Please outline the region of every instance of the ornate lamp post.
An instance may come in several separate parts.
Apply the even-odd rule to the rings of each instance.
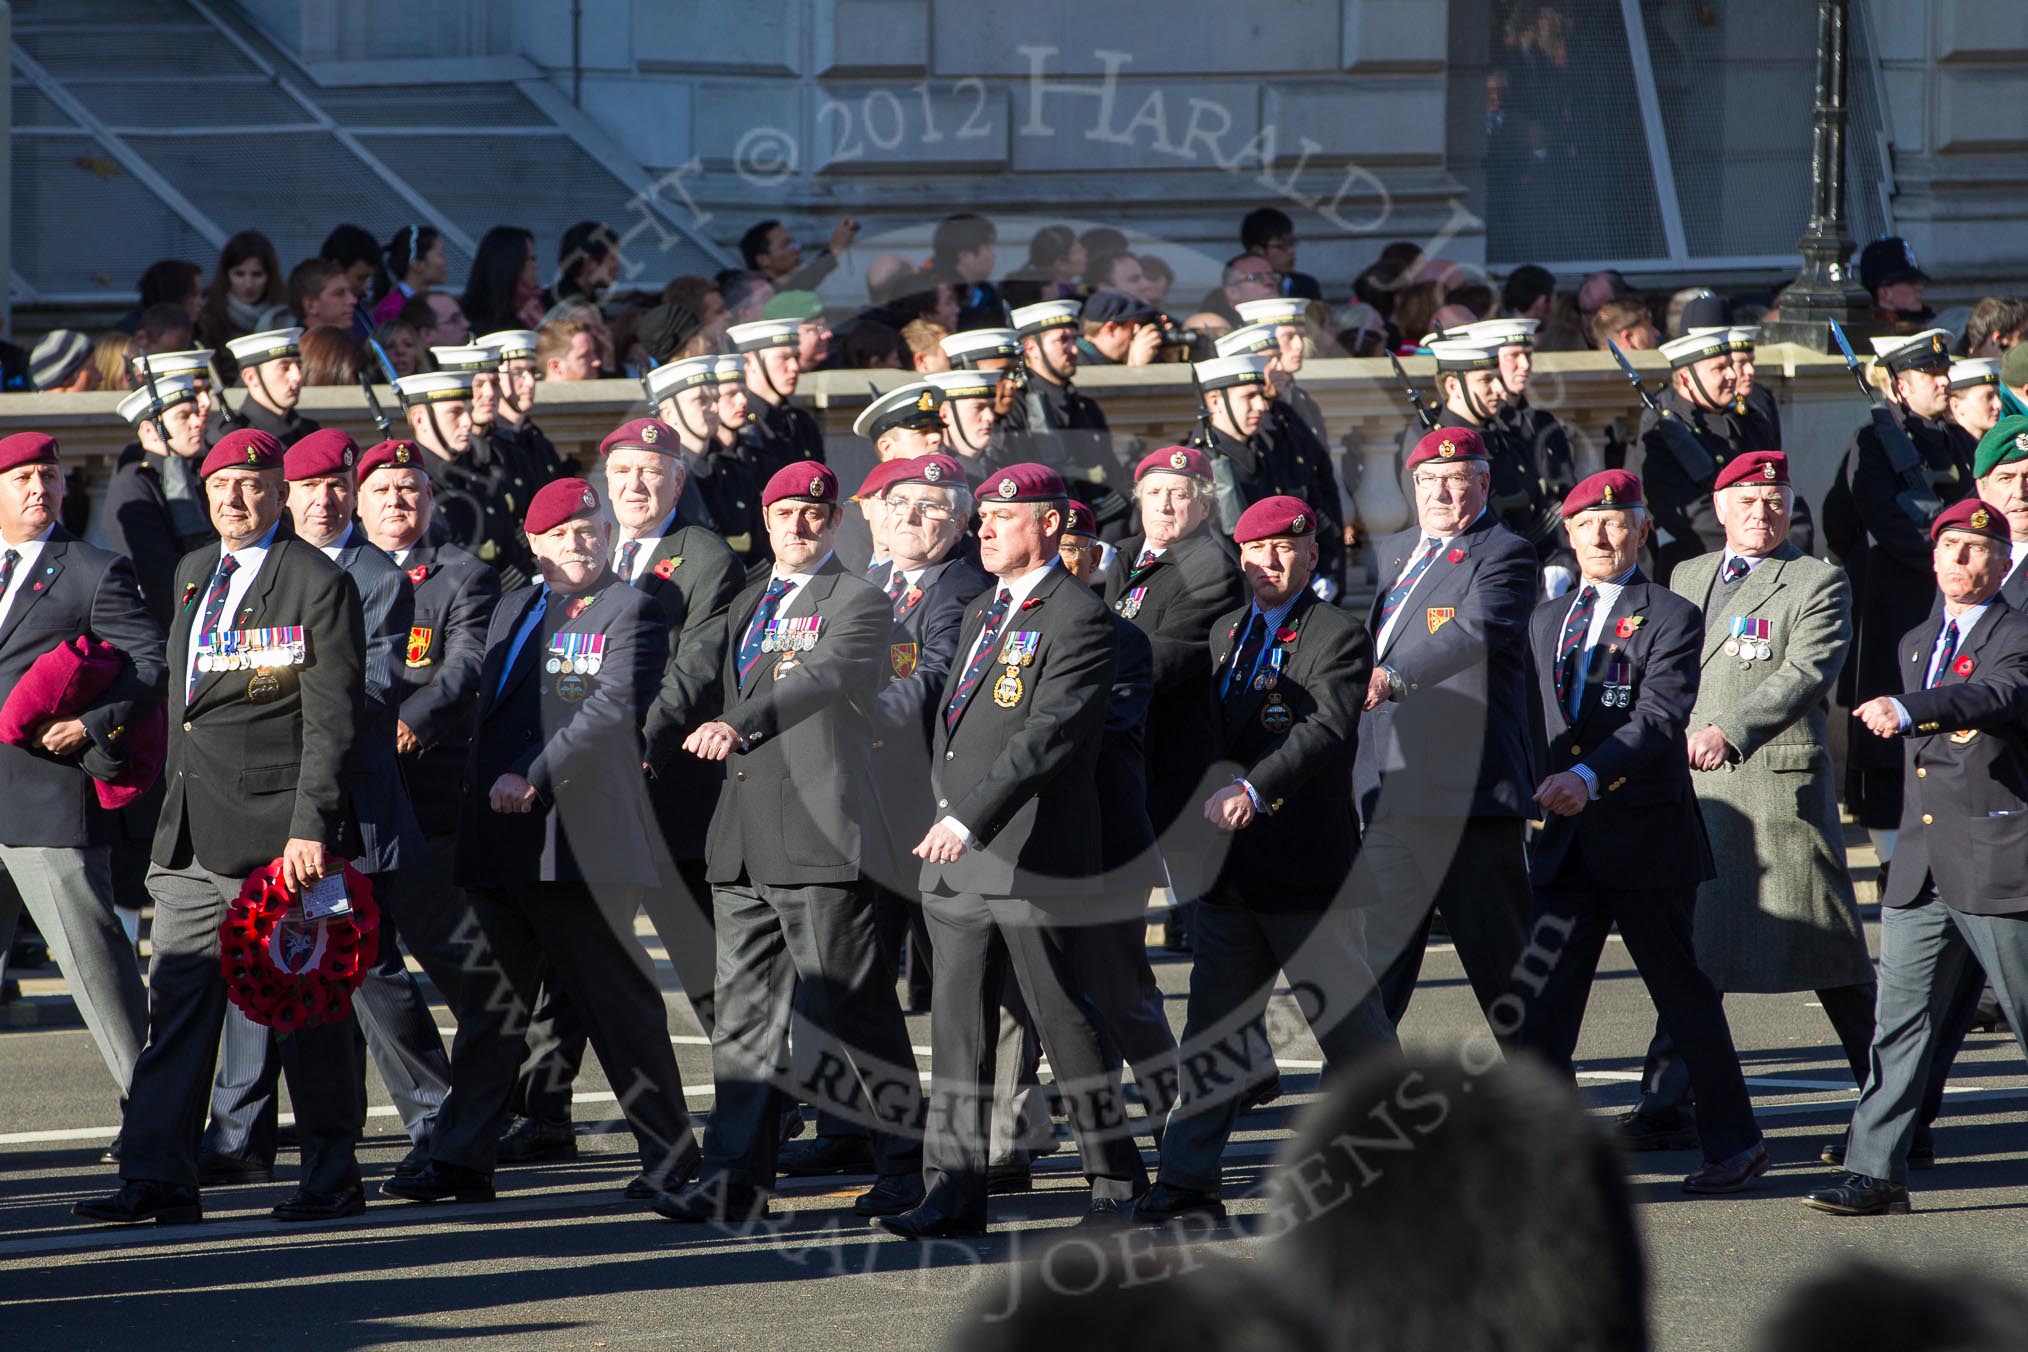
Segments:
[[[1873,302],[1846,267],[1855,245],[1847,229],[1844,144],[1846,121],[1848,0],[1819,0],[1816,85],[1813,122],[1811,219],[1798,244],[1803,260],[1796,280],[1782,297],[1779,320],[1763,327],[1762,342],[1792,342],[1828,353],[1832,345],[1826,320],[1835,319],[1849,331],[1869,327]]]

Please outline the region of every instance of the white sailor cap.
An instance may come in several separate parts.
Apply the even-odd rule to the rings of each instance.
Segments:
[[[1681,368],[1711,357],[1725,355],[1732,351],[1730,339],[1732,328],[1725,326],[1714,326],[1694,329],[1677,338],[1660,344],[1659,349],[1672,368]]]
[[[1464,372],[1476,370],[1496,370],[1498,366],[1498,347],[1479,341],[1443,338],[1423,343],[1435,359],[1438,372]]]
[[[647,392],[651,401],[657,404],[685,389],[707,385],[715,386],[719,378],[716,369],[719,359],[716,355],[706,354],[665,363],[650,370],[644,377]]]
[[[192,375],[157,376],[153,393],[145,387],[134,391],[119,401],[117,411],[120,417],[137,427],[149,417],[154,407],[154,397],[159,397],[161,405],[165,409],[179,403],[194,400],[197,396],[197,385]]]
[[[208,383],[211,373],[211,364],[215,349],[201,348],[180,351],[149,354],[136,357],[134,363],[136,374],[151,373],[159,380],[165,376],[192,375]]]
[[[539,337],[537,331],[520,329],[498,331],[481,336],[475,340],[476,344],[494,350],[497,354],[498,360],[503,361],[533,357],[538,349]]]
[[[852,431],[859,436],[875,440],[886,431],[897,427],[918,426],[942,428],[940,409],[943,397],[939,388],[925,381],[914,381],[874,398],[854,421]]]
[[[1950,332],[1940,328],[1932,328],[1913,335],[1901,336],[1877,336],[1870,339],[1878,362],[1892,372],[1924,368],[1947,368],[1951,360],[1948,349],[1951,338]]]
[[[467,400],[471,397],[473,385],[472,373],[467,371],[435,371],[400,377],[396,382],[397,389],[405,402],[417,402],[432,403]]]
[[[1449,335],[1499,348],[1514,346],[1532,347],[1541,321],[1531,318],[1504,317],[1477,321],[1448,331]]]
[[[1240,318],[1248,324],[1303,324],[1307,316],[1308,302],[1301,297],[1273,297],[1239,302],[1235,307]]]
[[[778,347],[796,347],[799,342],[799,321],[794,319],[758,320],[731,326],[725,332],[739,353],[744,353]]]
[[[1011,328],[986,328],[963,331],[946,336],[938,344],[946,356],[956,365],[971,365],[980,360],[1001,357],[1013,358],[1020,355],[1019,335]]]
[[[256,365],[272,360],[299,355],[301,338],[304,332],[300,326],[251,334],[230,340],[225,344],[237,365],[244,367]]]
[[[1042,302],[1014,309],[1010,316],[1017,332],[1023,336],[1038,334],[1050,328],[1076,326],[1080,320],[1082,303],[1074,299],[1061,299]]]
[[[989,399],[995,396],[1002,373],[959,368],[949,371],[925,374],[924,380],[937,388],[945,401],[961,399]]]
[[[431,346],[429,352],[438,370],[476,373],[497,371],[501,358],[496,349],[482,344],[455,346]]]
[[[1269,358],[1261,353],[1222,356],[1193,364],[1201,388],[1207,392],[1233,386],[1265,383]]]
[[[1217,337],[1213,342],[1220,357],[1259,352],[1273,353],[1278,350],[1277,324],[1255,321]]]
[[[720,354],[711,358],[715,380],[720,384],[743,382],[746,364],[744,357],[738,354]]]
[[[1949,369],[1948,380],[1950,390],[1960,390],[1983,384],[1999,385],[2001,365],[1999,359],[1981,358],[1963,358],[1954,362]]]
[[[1730,350],[1736,353],[1741,352],[1750,353],[1754,351],[1759,332],[1759,325],[1733,325],[1728,331],[1728,339]]]

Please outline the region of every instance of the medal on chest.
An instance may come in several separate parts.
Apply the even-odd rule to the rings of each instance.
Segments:
[[[1723,647],[1727,656],[1739,656],[1744,667],[1758,660],[1768,660],[1772,655],[1771,636],[1772,630],[1771,621],[1763,618],[1745,617],[1730,617],[1729,622],[1729,636]]]
[[[552,638],[544,669],[549,674],[586,676],[598,674],[602,668],[606,638],[604,634],[559,633]]]
[[[1632,695],[1632,670],[1630,662],[1621,658],[1612,658],[1606,665],[1601,692],[1601,702],[1606,707],[1624,709],[1630,707]]]
[[[1117,610],[1120,615],[1131,620],[1137,617],[1143,606],[1148,587],[1140,586],[1131,589],[1119,602]]]
[[[992,696],[997,707],[1010,710],[1019,704],[1025,693],[1022,669],[1032,665],[1039,643],[1040,635],[1038,631],[1018,631],[1007,635],[998,658],[1004,669],[993,685]]]
[[[1252,689],[1258,692],[1276,690],[1286,654],[1283,648],[1276,646],[1267,652],[1265,664],[1252,678]]]

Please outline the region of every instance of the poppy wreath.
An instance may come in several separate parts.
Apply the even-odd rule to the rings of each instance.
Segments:
[[[350,913],[306,922],[284,881],[281,859],[251,874],[229,907],[220,930],[220,962],[229,1000],[255,1022],[283,1034],[339,1021],[349,1015],[352,997],[378,953],[378,912],[369,880],[348,862],[343,872]]]

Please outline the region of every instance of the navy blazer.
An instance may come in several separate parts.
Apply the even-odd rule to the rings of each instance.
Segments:
[[[644,722],[651,803],[673,860],[689,862],[703,859],[711,809],[720,792],[725,767],[682,752],[683,738],[716,715],[724,702],[719,677],[726,640],[728,606],[744,585],[744,567],[718,534],[698,526],[680,526],[660,540],[632,584],[655,603],[664,619],[670,656],[659,693]]]
[[[1620,890],[1689,887],[1715,876],[1702,817],[1695,797],[1685,749],[1685,730],[1698,690],[1705,625],[1699,608],[1636,570],[1610,609],[1590,655],[1577,717],[1571,720],[1557,701],[1554,685],[1556,649],[1576,592],[1539,605],[1531,619],[1533,731],[1539,739],[1535,756],[1547,776],[1583,763],[1596,778],[1599,796],[1572,818],[1549,814],[1531,849],[1531,873],[1537,887],[1553,884],[1567,869],[1583,869],[1595,883]],[[1627,708],[1604,702],[1604,678],[1613,660],[1629,663],[1631,691]]]
[[[651,819],[643,776],[641,723],[658,689],[667,656],[666,634],[654,602],[608,573],[574,601],[555,596],[509,668],[506,664],[515,635],[545,590],[539,582],[505,595],[493,615],[480,677],[480,705],[468,761],[457,847],[456,879],[462,886],[507,889],[547,880],[653,886],[660,881],[650,845]],[[560,635],[603,635],[606,643],[600,672],[571,677],[545,670],[550,648]],[[489,792],[500,775],[512,772],[531,782],[538,794],[535,810],[525,815],[493,812]]]
[[[165,699],[164,635],[145,606],[128,560],[74,538],[62,525],[55,525],[0,623],[0,693],[13,690],[34,660],[82,634],[111,644],[126,658],[119,678],[81,717],[91,742],[78,756],[59,759],[40,749],[0,743],[0,783],[5,785],[5,810],[0,812],[0,844],[74,848],[110,843],[116,836],[114,817],[100,806],[91,776],[111,777],[125,761],[123,741],[131,724]]]
[[[1363,715],[1355,780],[1363,820],[1372,822],[1380,812],[1419,816],[1533,818],[1537,779],[1527,721],[1528,619],[1540,590],[1536,549],[1498,522],[1489,509],[1438,555],[1407,600],[1375,662],[1393,671],[1404,687],[1400,699],[1385,701]],[[1418,528],[1393,536],[1378,548],[1379,588],[1368,623],[1377,644],[1381,641],[1380,613],[1387,591],[1428,537]]]
[[[1906,691],[1897,696],[1912,723],[1903,747],[1906,768],[1900,833],[1883,905],[1900,908],[1919,899],[1926,876],[1933,876],[1940,899],[1962,913],[1994,915],[2028,912],[2028,620],[1999,596],[1958,650],[1957,657],[1932,689],[1923,686],[1942,615],[1908,632],[1900,644]]]
[[[354,815],[360,830],[362,854],[352,862],[368,874],[420,867],[426,846],[401,776],[395,748],[395,734],[406,652],[414,620],[414,588],[408,576],[354,524],[334,560],[345,570],[360,595],[366,637],[365,684],[365,715],[355,747],[351,792]]]
[[[426,835],[443,838],[456,832],[466,755],[478,706],[488,627],[500,598],[499,574],[454,544],[419,544],[408,551],[404,566],[414,591],[414,613],[397,679],[398,717],[421,742],[421,749],[402,758],[402,771],[415,813]]]

